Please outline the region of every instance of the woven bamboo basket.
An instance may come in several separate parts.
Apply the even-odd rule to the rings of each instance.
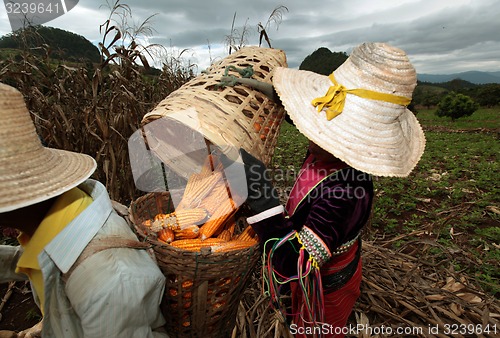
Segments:
[[[279,128],[285,116],[284,108],[271,100],[268,96],[250,86],[239,84],[225,85],[220,81],[225,76],[233,76],[237,78],[251,78],[268,84],[272,83],[273,68],[287,66],[285,53],[281,50],[269,48],[253,47],[244,47],[213,65],[204,72],[173,92],[162,101],[150,112],[143,117],[142,126],[146,128],[148,124],[162,118],[171,118],[191,128],[202,135],[207,141],[220,147],[229,146],[233,149],[242,148],[267,165],[271,162],[279,132]],[[193,164],[186,161],[181,161],[173,165],[178,173],[189,172]],[[164,149],[164,153],[172,152]]]
[[[208,251],[193,252],[179,249],[158,241],[155,234],[150,232],[140,224],[146,220],[151,219],[158,213],[168,213],[174,210],[173,204],[168,191],[159,193],[149,193],[132,202],[130,209],[130,218],[139,237],[148,242],[152,245],[157,264],[166,278],[166,286],[161,305],[162,312],[166,320],[165,328],[170,337],[230,337],[235,325],[238,308],[245,287],[259,259],[260,255],[258,244],[245,249],[216,253]],[[247,224],[240,224],[239,229],[243,228]]]

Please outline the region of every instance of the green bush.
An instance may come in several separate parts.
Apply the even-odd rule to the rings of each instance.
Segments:
[[[473,100],[469,96],[455,92],[451,92],[443,97],[437,106],[436,115],[440,117],[450,117],[454,121],[461,117],[468,116],[472,115],[475,111],[479,109],[479,105]]]

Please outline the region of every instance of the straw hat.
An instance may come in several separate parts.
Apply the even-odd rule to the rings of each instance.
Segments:
[[[392,176],[403,177],[408,176],[421,157],[425,146],[425,137],[418,120],[406,107],[410,103],[413,91],[417,83],[416,72],[404,51],[384,43],[365,43],[355,48],[347,60],[328,77],[311,72],[278,67],[274,73],[273,84],[287,112],[299,130],[310,140],[353,167],[364,172],[379,176]]]
[[[96,163],[94,159],[87,155],[43,147],[37,133],[29,112],[25,104],[22,94],[14,88],[0,83],[0,213],[17,209],[47,200],[73,188],[89,178],[96,168]]]

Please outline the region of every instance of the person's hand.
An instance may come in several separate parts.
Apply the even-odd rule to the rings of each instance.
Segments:
[[[230,185],[234,182],[246,179],[246,186],[248,195],[246,202],[251,209],[256,213],[259,213],[274,207],[280,205],[279,197],[277,192],[272,183],[270,173],[262,162],[254,157],[243,149],[239,149],[239,153],[244,169],[245,177],[227,177]],[[241,165],[241,163],[237,161],[232,161],[224,155],[219,155],[220,159],[226,169],[231,165]]]
[[[17,338],[39,338],[41,337],[42,325],[42,321],[39,322],[32,327],[28,329],[22,331],[17,334]]]

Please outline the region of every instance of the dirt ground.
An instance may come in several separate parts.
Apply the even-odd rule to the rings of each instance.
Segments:
[[[9,288],[10,284],[8,283],[0,284],[0,296],[2,300],[0,304],[4,304],[3,309],[0,305],[1,310],[0,313],[1,317],[0,322],[0,330],[5,330],[20,331],[24,329],[29,328],[34,325],[40,320],[41,316],[40,312],[33,300],[29,283],[21,282],[16,282]]]

